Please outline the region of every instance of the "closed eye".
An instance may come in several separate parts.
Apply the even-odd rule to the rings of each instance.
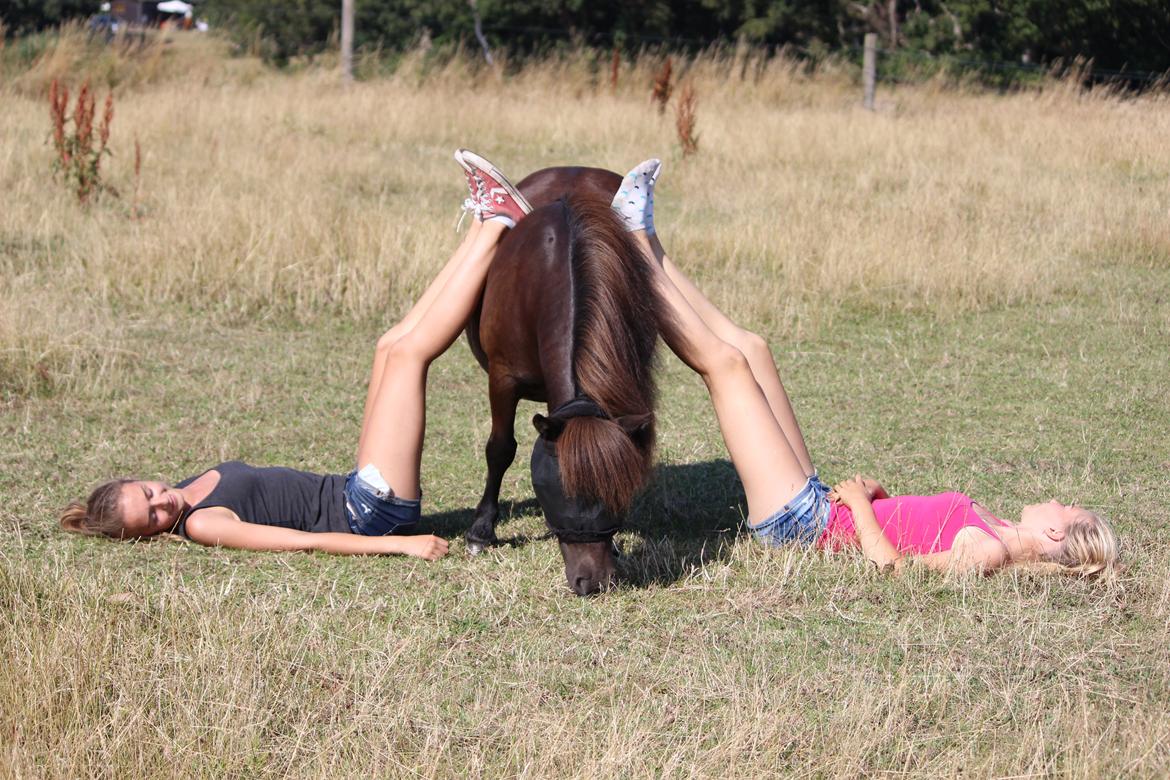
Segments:
[[[148,518],[151,523],[156,522],[156,513],[154,507],[148,507]],[[143,485],[142,488],[144,495],[148,502],[153,497],[153,493],[147,486]]]

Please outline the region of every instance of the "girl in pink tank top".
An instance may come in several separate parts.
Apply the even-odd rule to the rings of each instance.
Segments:
[[[705,297],[667,255],[649,219],[626,219],[634,238],[643,247],[658,290],[671,316],[661,335],[674,353],[705,380],[723,437],[747,497],[749,526],[754,535],[766,544],[796,542],[831,549],[854,546],[882,569],[916,559],[933,568],[993,571],[1011,564],[1027,562],[1085,576],[1111,573],[1117,558],[1117,542],[1108,524],[1093,512],[1053,501],[1025,507],[1017,523],[996,518],[966,496],[957,492],[890,498],[876,482],[856,476],[830,490],[818,477],[768,345],[758,336],[739,327]],[[652,213],[654,179],[645,183],[644,216]]]
[[[1010,524],[992,515],[963,493],[948,492],[926,496],[902,496],[872,500],[871,505],[877,523],[885,537],[899,552],[920,555],[949,551],[960,532],[966,528],[976,528],[990,540],[1000,540],[998,529],[1011,528]],[[817,542],[818,546],[834,549],[852,546],[858,537],[852,510],[842,502],[830,503],[827,526]]]

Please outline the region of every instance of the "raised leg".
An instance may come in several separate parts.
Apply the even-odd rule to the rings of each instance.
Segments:
[[[485,448],[487,464],[487,476],[482,497],[477,507],[473,524],[466,534],[469,553],[478,554],[487,546],[497,543],[495,528],[499,512],[499,495],[503,476],[514,460],[517,446],[514,434],[514,424],[519,395],[516,383],[508,376],[495,373],[489,376],[489,394],[492,418],[492,429]]]
[[[445,286],[447,281],[470,251],[481,228],[481,223],[474,219],[469,230],[452,256],[402,320],[381,336],[378,340],[375,351],[363,414],[362,427],[362,437],[357,448],[361,450],[369,416],[381,382],[382,373],[385,367],[387,354],[392,346],[414,328]]]
[[[490,220],[483,223],[464,256],[455,266],[429,306],[411,329],[386,350],[385,364],[363,428],[357,455],[358,469],[371,463],[377,467],[396,494],[404,498],[420,497],[419,470],[425,426],[425,384],[430,363],[447,349],[462,330],[479,296],[499,238],[506,227],[497,221]]]
[[[758,524],[797,494],[807,480],[808,474],[781,427],[743,352],[719,337],[699,314],[659,264],[653,263],[655,282],[675,321],[676,327],[668,334],[667,343],[681,360],[701,375],[708,388],[724,440],[747,496],[750,523]]]
[[[638,232],[634,237],[659,260],[668,277],[698,315],[716,336],[735,347],[744,355],[756,382],[764,394],[772,413],[801,464],[806,476],[814,474],[814,466],[790,400],[782,382],[772,353],[766,341],[758,335],[739,326],[710,301],[702,292],[667,256],[657,235]]]

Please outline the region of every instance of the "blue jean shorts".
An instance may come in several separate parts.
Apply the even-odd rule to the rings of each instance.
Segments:
[[[346,478],[344,490],[347,517],[351,531],[356,534],[372,536],[382,536],[411,531],[421,518],[421,499],[404,499],[396,496],[375,467],[368,465],[360,471],[351,472]]]
[[[820,539],[828,523],[829,511],[828,488],[815,473],[808,480],[803,488],[785,505],[759,524],[750,528],[759,541],[771,546],[795,542],[811,546]]]

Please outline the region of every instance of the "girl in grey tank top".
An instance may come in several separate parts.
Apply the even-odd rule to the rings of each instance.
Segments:
[[[478,301],[495,248],[501,237],[532,209],[522,195],[486,160],[462,149],[455,156],[466,175],[470,196],[463,207],[475,215],[468,235],[405,318],[379,338],[375,349],[355,467],[347,477],[335,474],[319,475],[286,468],[263,468],[230,460],[172,486],[158,481],[118,479],[95,488],[85,503],[74,502],[62,512],[61,523],[66,530],[121,539],[137,539],[172,531],[200,544],[259,550],[315,550],[344,554],[406,554],[433,560],[447,553],[447,541],[432,535],[408,535],[419,519],[421,496],[419,469],[425,424],[425,386],[428,365],[451,345],[464,327]]]

